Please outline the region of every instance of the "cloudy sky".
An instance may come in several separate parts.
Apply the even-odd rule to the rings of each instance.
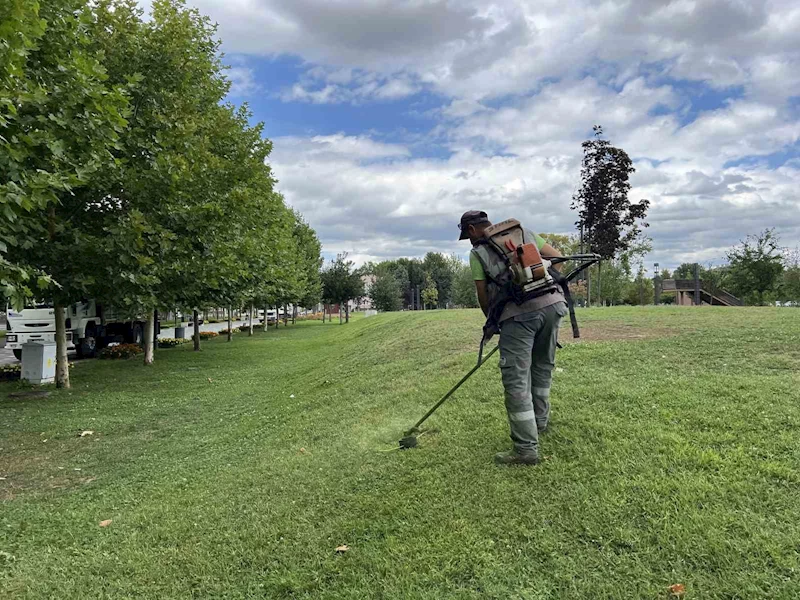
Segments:
[[[576,216],[568,206],[579,181],[581,142],[601,123],[609,139],[632,155],[636,168],[631,199],[649,198],[652,203],[648,220],[655,251],[646,261],[672,267],[683,261],[720,262],[727,248],[750,233],[774,226],[787,247],[800,242],[800,4],[795,0],[500,0],[189,0],[218,24],[233,82],[232,101],[248,102],[275,145],[271,161],[281,190],[318,231],[327,255],[346,250],[359,261],[421,255],[430,250],[464,253],[468,250],[456,241],[458,216],[466,209],[485,209],[495,221],[514,216],[538,232],[571,233]]]

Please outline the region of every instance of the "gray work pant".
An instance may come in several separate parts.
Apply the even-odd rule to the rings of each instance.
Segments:
[[[511,436],[517,453],[525,455],[538,455],[538,431],[547,427],[550,410],[549,397],[560,321],[568,312],[566,303],[560,302],[541,309],[512,317],[502,323],[499,343],[500,353],[500,366],[505,393],[505,403],[508,415]]]

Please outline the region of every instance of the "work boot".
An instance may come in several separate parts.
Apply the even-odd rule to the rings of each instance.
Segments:
[[[501,465],[537,465],[540,461],[537,455],[529,454],[523,455],[513,451],[499,453],[495,455],[494,459],[496,464]]]

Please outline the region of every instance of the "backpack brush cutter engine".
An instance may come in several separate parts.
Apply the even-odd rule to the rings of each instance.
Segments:
[[[568,283],[587,267],[599,261],[601,257],[595,254],[585,254],[554,258],[550,258],[546,267],[540,263],[530,263],[531,259],[536,259],[536,256],[522,257],[522,252],[518,253],[520,260],[515,265],[518,270],[543,268],[549,277],[549,285],[554,281],[559,284],[564,291],[568,304],[574,337],[580,337],[575,317],[573,304],[569,292]],[[404,437],[399,442],[400,449],[410,449],[418,446],[418,436],[426,432],[420,430],[420,426],[466,382],[498,350],[500,346],[496,346],[483,358],[483,346],[499,329],[499,323],[490,323],[493,319],[493,313],[497,313],[494,319],[499,319],[502,308],[494,307],[495,311],[491,311],[484,329],[484,335],[481,341],[478,363],[452,388],[418,421],[404,433]],[[575,269],[565,276],[551,266],[568,261],[576,261],[580,263]],[[537,273],[538,277],[531,277],[531,273],[515,273],[515,277],[547,281],[547,277]],[[533,289],[541,285],[536,285]]]

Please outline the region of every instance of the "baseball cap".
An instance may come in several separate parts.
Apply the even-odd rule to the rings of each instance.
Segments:
[[[486,211],[471,210],[464,213],[461,218],[459,225],[459,229],[461,230],[461,234],[459,240],[469,239],[468,229],[469,225],[476,225],[486,223],[490,223]]]

